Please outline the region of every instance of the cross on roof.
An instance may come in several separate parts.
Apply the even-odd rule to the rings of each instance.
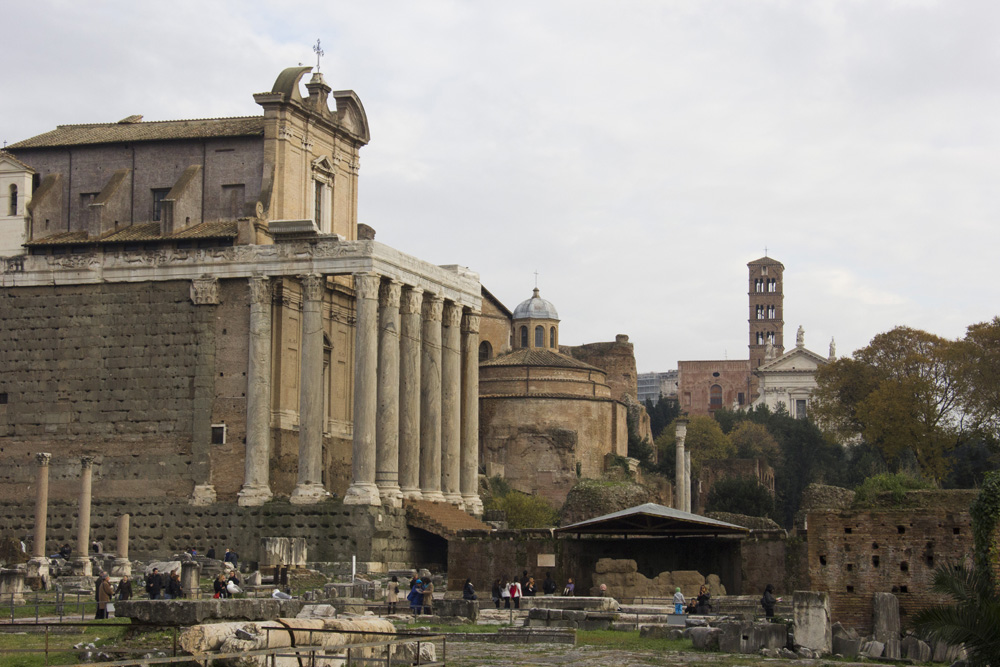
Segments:
[[[320,70],[320,59],[325,53],[321,47],[320,39],[317,39],[316,43],[312,49],[317,56],[317,62],[316,71],[319,72]]]
[[[539,273],[537,270],[534,272],[535,280],[535,287],[537,290],[538,281],[538,277]]]

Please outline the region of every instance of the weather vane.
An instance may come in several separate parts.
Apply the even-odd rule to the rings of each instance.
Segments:
[[[317,74],[320,70],[320,59],[325,53],[321,47],[320,39],[317,39],[316,43],[312,49],[317,56],[317,64],[316,68]]]

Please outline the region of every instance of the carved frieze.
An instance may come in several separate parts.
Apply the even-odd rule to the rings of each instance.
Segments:
[[[303,291],[304,299],[308,301],[318,301],[323,299],[324,294],[325,280],[323,276],[319,274],[308,274],[300,277]]]
[[[422,312],[423,319],[427,321],[435,321],[439,322],[442,320],[444,300],[441,296],[428,293],[424,297]]]
[[[480,327],[481,311],[470,310],[463,313],[463,319],[462,332],[469,333],[475,334],[479,333]]]
[[[369,272],[354,273],[356,297],[358,299],[378,299],[379,277],[377,274]]]
[[[249,279],[250,296],[252,304],[271,304],[271,282],[269,278],[265,277],[256,276]]]
[[[462,306],[450,301],[445,304],[443,311],[443,325],[449,327],[459,327],[462,319]]]
[[[379,290],[379,302],[380,308],[398,308],[400,303],[402,283],[394,280],[386,280],[381,283]]]
[[[218,279],[207,275],[191,281],[190,290],[190,299],[194,305],[215,305],[219,304],[219,298]]]
[[[400,309],[402,314],[417,314],[422,312],[423,292],[415,287],[406,286],[408,287],[402,292]]]

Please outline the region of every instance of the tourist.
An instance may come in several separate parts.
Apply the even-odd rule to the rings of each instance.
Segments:
[[[529,578],[527,570],[523,570],[522,575],[519,581],[522,588],[522,592],[526,588]]]
[[[399,585],[397,576],[393,575],[387,587],[386,602],[387,600],[387,614],[395,614],[399,595]]]
[[[233,550],[227,548],[224,558],[224,562],[231,564],[234,570],[238,570],[238,557],[237,553]]]
[[[428,580],[424,585],[423,590],[423,613],[430,616],[433,612],[433,598],[434,586],[432,581]]]
[[[500,578],[497,578],[493,583],[491,593],[491,597],[494,603],[497,610],[501,609],[500,608],[500,603],[502,596],[502,583]]]
[[[523,593],[520,582],[516,581],[510,582],[509,589],[510,596],[514,609],[520,609],[520,599]]]
[[[709,614],[711,610],[710,599],[710,594],[706,585],[702,585],[696,600],[695,613],[701,615]]]
[[[673,597],[674,611],[675,614],[679,615],[683,614],[684,610],[685,602],[685,597],[681,591],[681,587],[676,587],[675,593]]]
[[[568,578],[562,594],[564,596],[573,596],[575,592],[575,586],[574,582],[572,578]]]
[[[147,579],[145,589],[149,597],[149,599],[154,600],[160,599],[161,594],[164,584],[158,569],[154,567],[151,573]]]
[[[528,597],[534,597],[536,594],[536,585],[533,577],[529,577],[526,585],[524,589],[524,595]]]
[[[414,616],[419,615],[421,609],[423,605],[423,588],[422,581],[418,578],[414,578],[410,593],[408,594],[407,599],[410,604],[411,610]]]
[[[772,584],[767,584],[762,597],[760,601],[761,605],[764,609],[766,618],[771,620],[774,616],[775,606],[777,602],[781,601],[780,597],[776,598],[774,595],[774,588]]]
[[[543,583],[543,591],[544,595],[549,596],[554,595],[556,591],[556,584],[552,576],[551,570],[546,573],[546,577]]]
[[[126,601],[131,599],[133,593],[132,588],[132,583],[128,575],[123,575],[117,587],[116,591],[117,599],[121,601]]]
[[[64,560],[69,560],[72,553],[72,548],[68,543],[64,543],[59,549],[59,553]]]
[[[177,570],[173,570],[170,575],[166,585],[166,590],[164,598],[169,599],[178,599],[183,597],[183,592],[180,579],[180,576]]]
[[[463,599],[473,601],[478,599],[473,586],[471,579],[467,578],[463,588]]]
[[[206,558],[213,559],[213,561],[216,557],[214,546],[213,547],[209,547],[207,551],[206,552]]]
[[[97,593],[97,600],[98,602],[96,616],[97,620],[109,618],[107,609],[108,603],[114,598],[114,589],[110,582],[107,572],[101,572]]]
[[[229,596],[226,590],[226,579],[224,573],[220,572],[217,576],[213,583],[214,598],[225,598]]]

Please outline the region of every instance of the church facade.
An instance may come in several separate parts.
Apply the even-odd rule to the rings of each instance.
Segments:
[[[261,116],[147,123],[135,115],[115,123],[70,125],[12,144],[0,155],[5,217],[0,217],[2,332],[0,378],[1,501],[29,497],[34,452],[52,452],[51,498],[74,498],[81,456],[94,456],[94,499],[185,499],[192,504],[233,503],[253,507],[279,497],[304,506],[340,496],[345,504],[398,508],[405,498],[447,502],[481,514],[478,486],[478,365],[481,288],[477,274],[459,265],[436,266],[358,234],[357,205],[360,149],[369,142],[369,122],[354,91],[333,91],[317,71],[300,91],[309,66],[283,70],[269,92],[254,94]]]

